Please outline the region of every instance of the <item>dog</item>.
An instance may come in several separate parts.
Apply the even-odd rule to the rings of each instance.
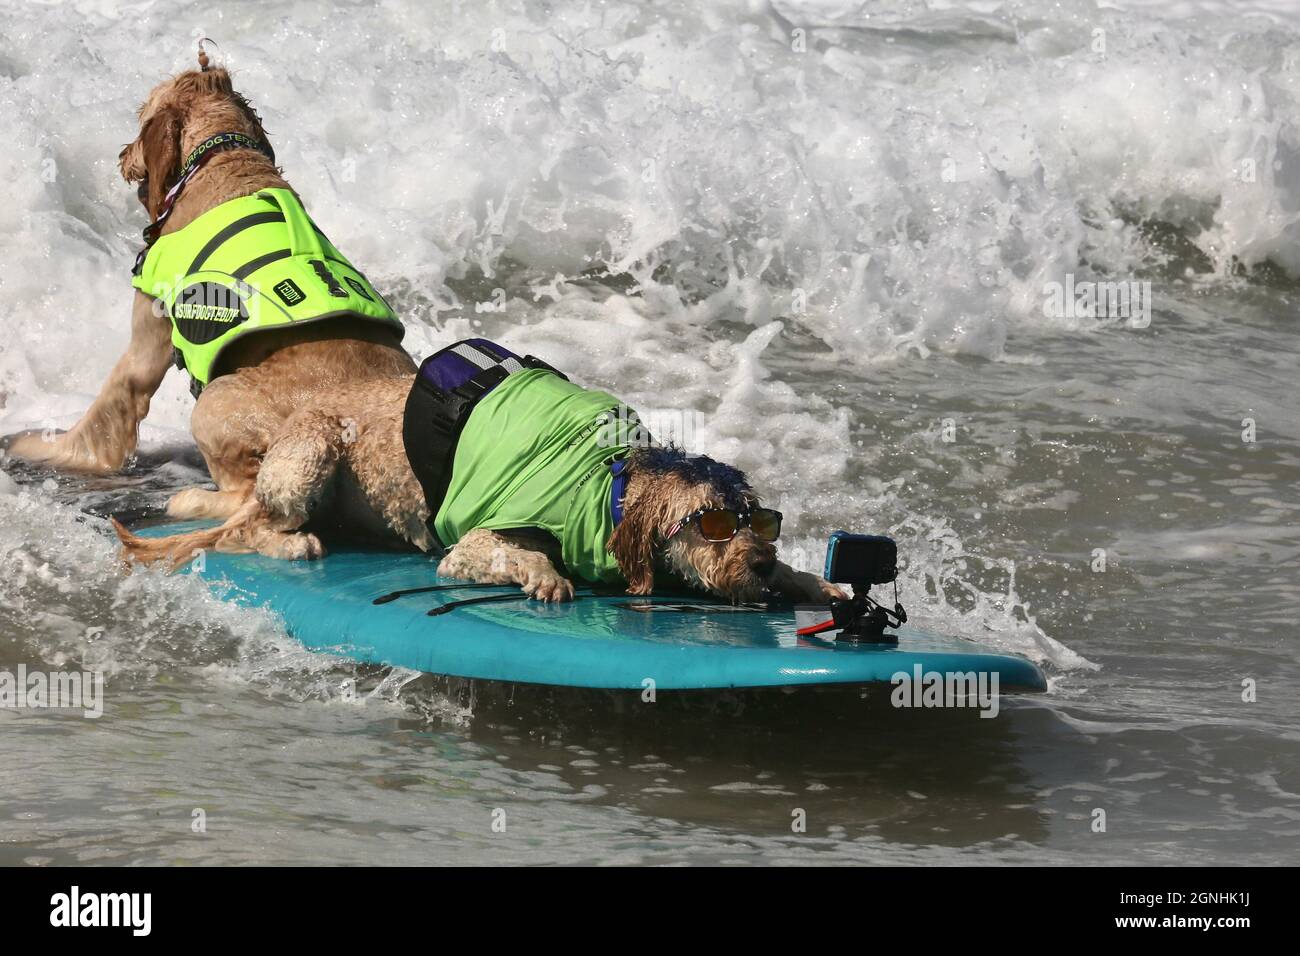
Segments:
[[[254,498],[220,527],[163,538],[142,539],[114,523],[130,559],[180,565],[202,550],[258,551],[263,526],[311,538],[303,558],[324,553],[316,533],[303,528],[338,525],[338,514],[365,509],[382,516],[391,542],[427,549],[450,547],[437,568],[440,575],[486,583],[517,584],[534,599],[555,602],[573,599],[576,578],[624,586],[629,594],[646,595],[668,580],[737,602],[758,601],[771,591],[796,601],[817,602],[848,597],[841,588],[777,560],[780,514],[764,508],[742,472],[709,458],[654,444],[635,417],[614,395],[577,386],[550,367],[478,339],[450,346],[425,362],[415,380],[352,383],[288,420],[261,462]],[[484,362],[481,371],[493,384],[463,415],[449,414],[463,430],[427,457],[419,448],[440,430],[420,428],[429,408],[439,409],[455,392],[427,385],[426,368],[449,353],[470,353],[490,346],[506,373]],[[422,389],[437,393],[431,402],[421,404]]]
[[[257,553],[285,560],[323,557],[322,532],[426,551],[448,546],[439,573],[487,583],[517,583],[531,596],[548,602],[573,599],[574,587],[564,549],[554,536],[517,527],[457,526],[450,535],[412,466],[404,433],[416,365],[401,346],[402,325],[370,283],[321,235],[282,176],[259,117],[221,68],[209,68],[201,54],[200,69],[182,73],[154,88],[139,112],[140,135],[119,154],[120,169],[151,217],[146,249],[137,263],[130,343],[81,421],[51,442],[30,433],[10,440],[9,454],[62,469],[107,472],[119,469],[133,452],[152,396],[178,355],[197,386],[191,430],[217,489],[188,488],[171,497],[166,510],[173,519],[218,519],[216,528],[158,539],[141,539],[113,521],[129,559],[178,566],[200,549]],[[584,556],[606,580],[620,580],[632,594],[651,594],[657,576],[667,575],[734,601],[758,600],[769,589],[809,602],[846,596],[838,587],[777,561],[772,532],[755,533],[756,497],[741,471],[672,449],[629,446],[621,457],[620,519],[606,534],[584,535]],[[287,247],[252,256],[244,267],[199,265],[213,243],[250,217]],[[278,325],[264,318],[324,301],[341,308]],[[176,262],[189,263],[170,285],[151,285]],[[704,521],[735,523],[729,537],[702,531]],[[475,501],[463,488],[453,497],[458,507]],[[210,221],[216,232],[190,233]],[[601,517],[593,507],[577,517]]]
[[[208,368],[191,419],[191,431],[218,489],[187,488],[169,499],[168,514],[178,519],[229,518],[252,500],[260,463],[291,416],[349,384],[409,380],[416,366],[401,345],[402,323],[336,309],[337,314],[304,323],[273,325],[233,337]],[[305,216],[275,162],[265,130],[248,100],[234,90],[227,70],[208,66],[201,50],[200,69],[183,72],[154,88],[139,111],[139,135],[119,153],[120,172],[128,182],[139,184],[137,195],[151,217],[152,250],[173,241],[200,218],[263,194],[294,208],[284,216],[302,226]],[[8,454],[63,470],[105,473],[121,468],[137,447],[139,425],[174,359],[173,332],[180,324],[169,311],[221,308],[190,300],[209,291],[230,293],[230,286],[193,287],[156,294],[136,275],[129,344],[85,415],[69,430],[51,440],[32,432],[10,438]],[[327,260],[334,247],[310,233],[326,273],[291,279],[312,302],[337,301],[379,313],[378,300],[367,305],[353,289],[355,284],[373,299],[382,300],[350,263]],[[285,557],[311,557],[313,540],[260,525],[254,548],[260,552]],[[264,287],[255,301],[266,304],[265,314],[289,308]],[[342,300],[333,294],[331,284],[346,293]],[[375,518],[362,514],[354,517],[362,524]]]

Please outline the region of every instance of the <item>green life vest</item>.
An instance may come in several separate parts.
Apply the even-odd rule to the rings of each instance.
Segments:
[[[628,453],[627,435],[640,425],[612,394],[579,387],[546,369],[528,369],[511,374],[476,404],[465,423],[455,449],[452,474],[434,525],[438,538],[449,547],[472,529],[540,528],[553,534],[560,543],[564,562],[570,574],[591,581],[615,583],[623,580],[615,559],[605,549],[615,524],[610,502],[613,477],[610,464]]]
[[[150,248],[131,284],[163,302],[172,323],[172,343],[198,388],[210,382],[220,353],[233,341],[256,331],[343,316],[388,324],[400,338],[405,329],[385,300],[314,224],[292,191],[280,187],[224,202],[177,231],[159,237]]]

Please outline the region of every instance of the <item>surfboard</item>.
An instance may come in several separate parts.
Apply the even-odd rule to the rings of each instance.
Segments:
[[[250,606],[267,607],[279,615],[289,633],[307,647],[369,663],[393,665],[433,674],[505,682],[604,689],[655,689],[670,690],[888,684],[899,674],[997,675],[1000,693],[1046,691],[1045,677],[1036,665],[1021,657],[992,653],[975,643],[903,625],[896,644],[864,644],[835,640],[835,633],[801,638],[797,628],[830,617],[826,607],[767,604],[732,605],[701,594],[657,594],[644,598],[582,586],[575,601],[553,605],[525,599],[517,585],[477,585],[436,575],[437,561],[423,554],[340,549],[317,561],[282,561],[255,555],[205,554],[198,567],[183,567],[178,573],[197,573],[224,599]],[[201,526],[190,523],[157,526],[136,531],[151,538]]]

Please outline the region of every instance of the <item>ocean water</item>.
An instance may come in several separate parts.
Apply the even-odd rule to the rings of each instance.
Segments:
[[[192,398],[173,372],[152,403],[138,458],[119,476],[65,477],[6,461],[0,479],[0,669],[88,667],[106,674],[103,717],[0,709],[0,863],[1286,863],[1300,848],[1300,668],[1294,642],[1300,614],[1300,350],[1295,312],[1300,275],[1300,10],[1289,0],[1156,2],[891,0],[824,3],[157,3],[85,2],[0,4],[0,326],[0,432],[70,426],[89,402],[128,339],[129,270],[145,215],[115,166],[146,92],[166,74],[192,65],[195,37],[207,36],[263,117],[287,176],[320,223],[398,308],[416,355],[474,332],[531,352],[680,430],[690,446],[741,466],[787,517],[786,556],[812,568],[831,529],[893,533],[906,560],[901,592],[917,623],[1038,660],[1050,677],[1049,694],[1004,701],[1000,716],[893,710],[851,693],[708,695],[643,706],[612,695],[468,684],[303,651],[268,613],[224,606],[190,577],[121,572],[105,515],[154,516],[174,490],[206,478],[187,431]],[[1053,308],[1051,290],[1067,283],[1137,282],[1149,312],[1088,317]]]

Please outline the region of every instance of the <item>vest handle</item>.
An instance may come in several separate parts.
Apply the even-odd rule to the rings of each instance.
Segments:
[[[324,258],[325,252],[320,236],[295,194],[291,190],[284,188],[268,188],[257,192],[258,197],[270,202],[279,207],[284,216],[287,229],[290,249],[293,256]]]

